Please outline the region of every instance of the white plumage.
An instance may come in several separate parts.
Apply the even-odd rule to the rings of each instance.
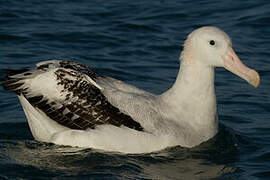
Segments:
[[[20,72],[7,71],[8,76],[3,84],[4,88],[17,94],[25,112],[32,134],[36,140],[58,144],[101,149],[111,151],[117,151],[127,153],[145,153],[160,150],[169,146],[180,145],[186,147],[193,147],[213,137],[218,131],[218,120],[214,82],[214,75],[215,67],[224,67],[247,81],[256,87],[259,85],[260,78],[257,72],[243,65],[233,50],[230,38],[220,29],[213,27],[203,27],[192,32],[185,41],[184,48],[180,58],[181,62],[179,73],[173,86],[167,91],[160,95],[154,95],[115,79],[99,75],[88,67],[75,62],[65,61],[48,61],[37,64],[36,69]]]

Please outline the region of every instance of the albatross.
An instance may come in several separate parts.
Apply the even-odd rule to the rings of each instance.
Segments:
[[[25,113],[29,126],[34,138],[39,141],[71,146],[99,149],[109,151],[116,151],[124,153],[146,153],[161,150],[167,147],[179,145],[190,148],[198,145],[208,140],[216,135],[218,131],[218,120],[217,107],[214,84],[215,67],[222,67],[242,78],[255,87],[259,86],[260,80],[259,74],[242,63],[232,48],[232,43],[228,35],[217,27],[200,27],[190,33],[184,43],[184,47],[180,57],[180,69],[173,86],[159,96],[137,88],[122,81],[96,73],[92,68],[76,62],[61,60],[51,60],[38,63],[34,68],[18,70],[5,70],[7,76],[3,81],[3,87],[17,95]]]

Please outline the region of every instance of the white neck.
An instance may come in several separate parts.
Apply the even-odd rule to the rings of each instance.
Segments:
[[[182,128],[191,128],[190,132],[191,131],[197,134],[202,137],[202,140],[206,140],[214,136],[217,132],[218,127],[217,116],[216,99],[214,85],[214,67],[207,66],[197,63],[186,63],[185,61],[181,61],[180,69],[176,80],[173,86],[169,90],[164,93],[160,95],[163,105],[161,105],[163,109],[168,116],[170,116],[166,118],[172,119],[176,121],[180,124],[185,124],[188,126]]]

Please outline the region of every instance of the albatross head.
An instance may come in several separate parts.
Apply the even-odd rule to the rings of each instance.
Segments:
[[[226,33],[219,29],[215,27],[202,27],[191,32],[185,42],[183,51],[180,58],[183,63],[192,65],[193,64],[199,64],[204,66],[217,67],[223,67],[242,78],[255,87],[259,86],[260,80],[260,76],[255,70],[251,69],[244,65],[233,50],[231,41],[229,37]]]

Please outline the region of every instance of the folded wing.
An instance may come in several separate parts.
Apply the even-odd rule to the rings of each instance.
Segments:
[[[139,131],[143,130],[142,126],[128,115],[121,112],[117,107],[113,106],[103,94],[102,89],[95,80],[102,77],[87,66],[75,62],[67,61],[48,61],[39,63],[35,69],[28,70],[28,69],[16,71],[12,70],[6,70],[7,77],[3,82],[3,87],[8,90],[13,92],[20,96],[24,96],[30,103],[30,104],[44,113],[50,118],[63,126],[73,129],[79,129],[84,130],[90,128],[94,129],[96,126],[104,124],[110,124],[116,126],[125,126]]]

